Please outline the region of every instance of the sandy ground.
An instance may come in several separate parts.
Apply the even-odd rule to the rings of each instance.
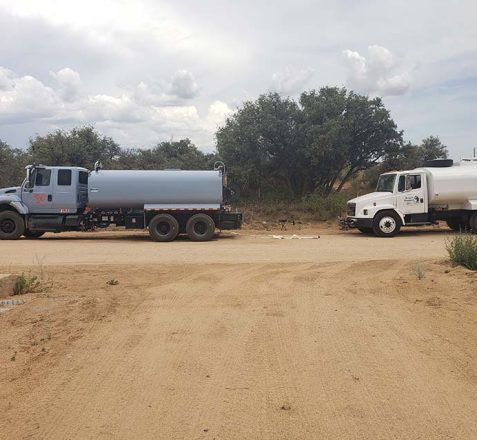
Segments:
[[[445,230],[412,231],[392,240],[321,229],[284,232],[321,235],[319,240],[275,240],[269,237],[274,232],[242,231],[208,243],[192,243],[186,240],[165,244],[151,243],[143,233],[111,233],[51,235],[36,241],[0,242],[0,262],[3,272],[36,274],[42,278],[42,291],[21,296],[25,302],[0,313],[0,439],[477,439],[477,275],[461,268],[453,268],[445,261]],[[118,285],[106,284],[117,279]]]

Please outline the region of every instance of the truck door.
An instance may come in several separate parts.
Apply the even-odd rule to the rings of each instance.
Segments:
[[[30,213],[50,213],[55,212],[53,208],[53,187],[52,170],[45,168],[36,168],[31,175],[30,187],[25,186],[23,187],[22,196],[22,201],[28,206]]]
[[[61,213],[76,212],[77,202],[76,181],[73,181],[73,171],[72,169],[58,169],[53,172],[56,173],[56,184],[54,188],[54,195],[53,199],[56,210]]]
[[[398,210],[405,215],[408,214],[412,214],[427,213],[427,202],[426,179],[424,174],[417,173],[401,174],[398,181],[397,206]]]

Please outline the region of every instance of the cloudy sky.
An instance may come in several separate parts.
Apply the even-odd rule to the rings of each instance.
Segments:
[[[297,97],[301,91],[328,85],[346,86],[363,93],[382,96],[393,117],[408,139],[416,142],[431,134],[439,136],[448,146],[453,157],[469,156],[477,142],[477,4],[470,0],[296,0],[292,1],[144,0],[0,0],[0,139],[18,147],[26,146],[29,137],[58,128],[66,129],[92,122],[102,133],[112,136],[123,146],[149,147],[160,141],[188,137],[206,152],[214,149],[214,132],[228,114],[247,100],[272,89],[286,96]]]

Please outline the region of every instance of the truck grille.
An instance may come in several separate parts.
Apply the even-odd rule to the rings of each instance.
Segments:
[[[348,203],[347,206],[347,215],[350,216],[355,216],[356,212],[356,204],[354,203]]]

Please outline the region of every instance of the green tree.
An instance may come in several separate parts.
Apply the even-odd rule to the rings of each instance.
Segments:
[[[196,147],[188,138],[177,141],[168,141],[159,143],[153,149],[135,150],[130,150],[125,153],[130,158],[129,161],[135,162],[135,167],[139,169],[183,169],[187,170],[200,169],[212,169],[214,163],[217,159],[216,155],[212,154],[205,154]]]
[[[320,191],[326,196],[333,191],[339,192],[347,182],[360,172],[371,167],[384,157],[398,150],[402,142],[402,133],[398,131],[396,126],[389,113],[385,108],[380,98],[373,99],[348,91],[344,88],[325,87],[319,90],[303,93],[300,100],[305,117],[305,131],[307,135],[307,150],[310,163],[316,170],[314,180],[315,188]]]
[[[12,148],[4,142],[0,140],[0,188],[20,185],[26,175],[25,170],[28,160],[26,153],[19,149]]]
[[[314,90],[302,94],[299,103],[274,93],[260,96],[256,101],[248,102],[227,120],[217,133],[217,146],[219,154],[232,168],[233,173],[244,187],[252,191],[265,189],[269,193],[291,195],[298,198],[316,190],[326,196],[333,191],[340,191],[346,183],[358,173],[372,166],[382,158],[398,150],[403,137],[379,98],[371,99],[340,88],[325,87],[318,91]]]
[[[86,126],[84,127],[75,128],[70,131],[57,130],[44,136],[38,136],[30,140],[30,144],[28,150],[32,160],[35,164],[74,166],[80,166],[92,169],[94,163],[99,159],[106,168],[113,163],[115,159],[121,154],[121,148],[112,138],[100,135],[92,126]]]
[[[419,146],[409,142],[403,143],[397,151],[393,151],[384,158],[383,161],[367,171],[363,177],[366,186],[370,187],[374,187],[380,174],[388,171],[399,170],[409,170],[424,166],[426,160],[445,159],[448,157],[448,150],[446,145],[442,144],[439,137],[431,135],[420,142]]]
[[[304,177],[302,171],[306,159],[301,152],[303,148],[303,137],[300,128],[302,115],[298,106],[292,99],[282,98],[277,92],[260,96],[255,102],[246,102],[243,107],[226,120],[225,125],[216,132],[218,152],[228,166],[232,176],[240,185],[244,189],[261,197],[264,192],[281,191],[283,195],[300,195],[303,191],[303,183]]]

